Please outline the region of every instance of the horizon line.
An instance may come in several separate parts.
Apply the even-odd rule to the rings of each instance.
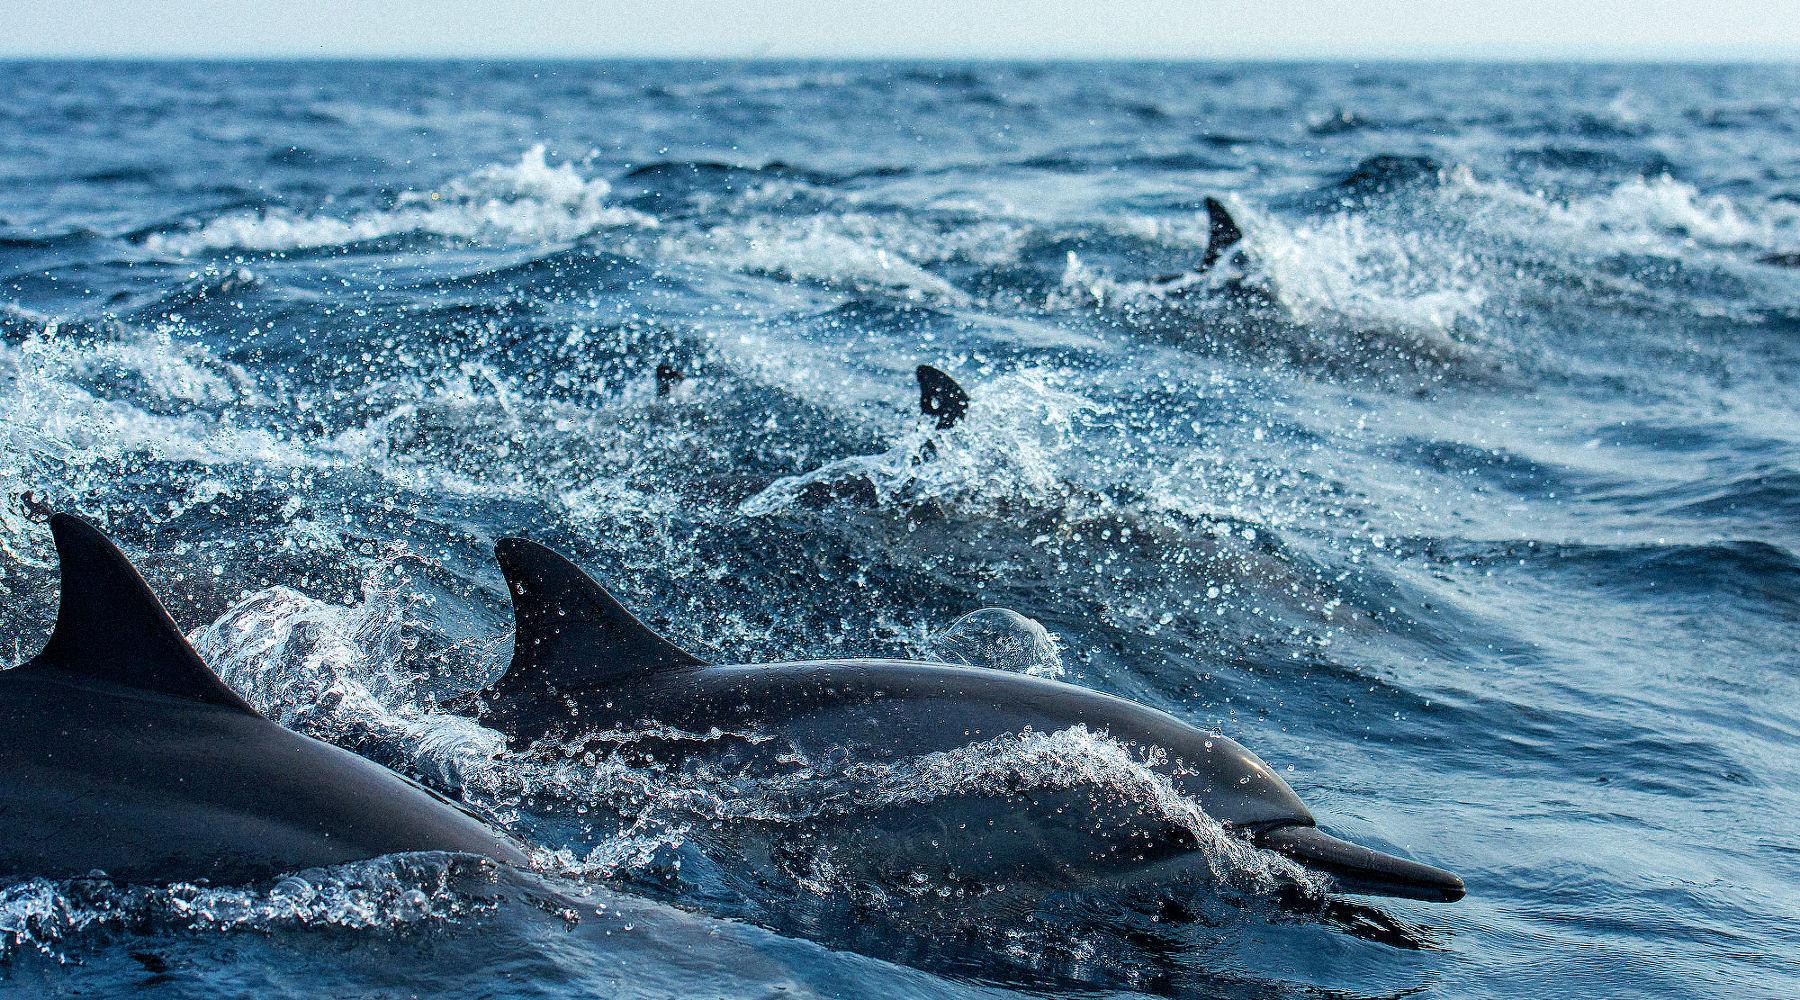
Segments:
[[[792,63],[943,63],[1268,64],[1388,64],[1617,65],[1690,65],[1695,66],[1800,65],[1800,49],[1742,50],[1731,52],[1668,50],[1629,52],[1490,51],[1477,49],[1412,52],[1241,54],[1111,54],[937,53],[737,53],[694,51],[644,52],[322,52],[292,51],[244,52],[0,52],[0,62],[100,62],[297,63],[320,62],[508,62],[580,63],[595,62]]]

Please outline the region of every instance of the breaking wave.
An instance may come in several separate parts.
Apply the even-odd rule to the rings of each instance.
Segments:
[[[219,217],[186,232],[152,234],[144,241],[151,250],[185,255],[228,250],[271,252],[337,246],[400,235],[420,234],[488,243],[532,244],[570,241],[603,229],[654,227],[657,220],[641,212],[608,203],[611,187],[604,179],[582,177],[571,162],[549,165],[543,144],[529,148],[515,164],[495,164],[451,180],[437,190],[404,192],[389,209],[367,211],[344,217],[297,214],[273,211]]]

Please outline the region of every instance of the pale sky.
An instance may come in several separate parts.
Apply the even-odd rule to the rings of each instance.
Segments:
[[[1403,58],[1800,60],[1800,2],[1785,0],[1641,0],[1444,2],[1440,0],[1261,0],[1183,3],[1142,0],[838,0],[649,0],[637,4],[607,0],[517,0],[425,2],[363,0],[0,0],[0,56],[99,56],[310,57],[348,56],[589,57],[621,56],[788,57],[1267,58]]]

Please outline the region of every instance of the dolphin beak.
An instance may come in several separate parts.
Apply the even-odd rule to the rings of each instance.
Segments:
[[[1439,902],[1455,902],[1465,895],[1464,883],[1457,875],[1444,870],[1389,855],[1333,837],[1312,826],[1291,825],[1257,832],[1252,839],[1257,846],[1281,853],[1312,869],[1331,875],[1346,892],[1399,897]]]

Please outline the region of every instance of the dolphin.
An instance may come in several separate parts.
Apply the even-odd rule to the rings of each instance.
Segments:
[[[1233,834],[1334,878],[1343,890],[1448,902],[1464,896],[1463,882],[1450,872],[1348,843],[1323,832],[1296,793],[1262,759],[1228,738],[1207,733],[1159,710],[1070,684],[991,669],[881,658],[712,665],[656,634],[569,560],[534,541],[507,537],[495,547],[516,610],[515,644],[509,669],[476,697],[482,722],[503,732],[516,748],[631,732],[647,734],[653,762],[678,765],[688,754],[721,753],[740,762],[842,761],[862,767],[944,757],[1029,736],[1085,728],[1140,752],[1156,772]],[[1192,831],[1153,809],[1108,793],[1002,782],[998,787],[951,788],[932,807],[910,802],[887,803],[863,824],[860,855],[890,858],[904,870],[947,860],[960,872],[1010,879],[1055,872],[1085,881],[1135,869],[1154,873],[1176,869],[1202,846]]]
[[[1238,246],[1244,238],[1244,234],[1223,203],[1213,196],[1207,196],[1202,203],[1208,219],[1208,243],[1198,264],[1188,272],[1160,275],[1154,279],[1154,283],[1165,285],[1188,282],[1195,277],[1209,272],[1230,254],[1241,264],[1244,252]]]
[[[0,672],[0,879],[85,877],[98,872],[119,882],[157,884],[206,880],[218,884],[251,882],[289,871],[340,864],[394,853],[438,851],[478,855],[513,866],[527,863],[521,848],[456,803],[355,754],[284,729],[262,717],[204,663],[131,563],[100,531],[79,518],[62,512],[49,518],[61,564],[62,586],[56,622],[48,644],[29,662]]]
[[[1243,233],[1222,203],[1214,197],[1207,196],[1203,203],[1208,216],[1209,228],[1208,244],[1196,269],[1201,272],[1208,271],[1243,239]]]
[[[920,392],[920,411],[922,415],[936,418],[936,427],[941,430],[955,427],[967,413],[971,400],[968,394],[954,378],[940,369],[927,364],[922,364],[916,367],[915,373]]]

